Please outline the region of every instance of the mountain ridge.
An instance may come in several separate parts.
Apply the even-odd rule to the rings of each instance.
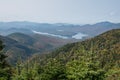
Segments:
[[[34,34],[35,35],[29,35],[21,33],[16,32],[18,33],[13,33],[7,36],[0,36],[0,40],[2,40],[4,45],[5,45],[5,49],[4,50],[5,54],[8,56],[7,60],[11,63],[15,65],[19,58],[21,57],[22,60],[26,60],[26,59],[34,54],[41,53],[49,51],[53,51],[52,50],[65,44],[69,42],[65,41],[62,39],[54,37],[47,36]]]
[[[8,35],[15,32],[18,32],[30,35],[35,34],[32,31],[34,30],[35,31],[47,33],[57,35],[65,36],[71,38],[73,38],[71,37],[78,33],[82,33],[88,35],[88,37],[93,37],[98,35],[106,31],[113,29],[119,29],[120,27],[120,23],[115,23],[104,21],[106,22],[101,22],[93,24],[78,25],[74,24],[67,24],[67,25],[63,23],[64,24],[60,23],[62,24],[58,24],[42,23],[26,22],[4,22],[4,24],[0,23],[0,25],[1,31],[0,29],[1,34],[6,35]]]

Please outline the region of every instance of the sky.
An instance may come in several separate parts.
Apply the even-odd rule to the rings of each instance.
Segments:
[[[120,0],[0,0],[0,22],[20,21],[29,21],[33,22],[48,23],[65,23],[82,24],[93,23],[105,21],[115,22],[116,23],[120,22]]]

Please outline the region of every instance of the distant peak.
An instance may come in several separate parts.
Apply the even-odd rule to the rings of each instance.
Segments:
[[[114,24],[114,23],[107,21],[103,21],[105,22],[100,22],[93,25],[110,25]]]

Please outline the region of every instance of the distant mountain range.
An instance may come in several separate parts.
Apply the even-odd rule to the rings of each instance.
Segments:
[[[112,29],[116,29],[120,28],[120,23],[103,22],[98,23],[90,25],[91,24],[82,25],[66,24],[59,23],[55,24],[42,23],[38,23],[23,21],[25,22],[0,22],[0,34],[3,35],[8,35],[12,33],[18,32],[31,35],[32,34],[34,34],[33,30],[34,31],[42,33],[45,33],[55,35],[59,37],[59,36],[63,36],[63,38],[65,37],[69,39],[73,38],[77,39],[81,39],[86,38],[93,37],[100,34],[104,32]],[[81,34],[83,35],[78,35]]]

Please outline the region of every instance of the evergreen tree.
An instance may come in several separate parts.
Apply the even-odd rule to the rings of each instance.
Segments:
[[[11,80],[11,73],[12,75],[10,65],[5,61],[7,60],[5,60],[7,56],[6,56],[1,52],[0,53],[0,80]],[[2,50],[4,47],[2,43],[2,41],[0,41],[0,51],[3,51]]]
[[[95,54],[92,53],[92,51],[88,52],[85,52],[83,56],[79,56],[79,60],[74,60],[70,62],[67,63],[66,68],[66,72],[68,80],[104,80],[105,78],[105,71],[102,69],[101,69],[99,65],[100,65],[99,62],[100,61],[95,60],[96,58]]]

